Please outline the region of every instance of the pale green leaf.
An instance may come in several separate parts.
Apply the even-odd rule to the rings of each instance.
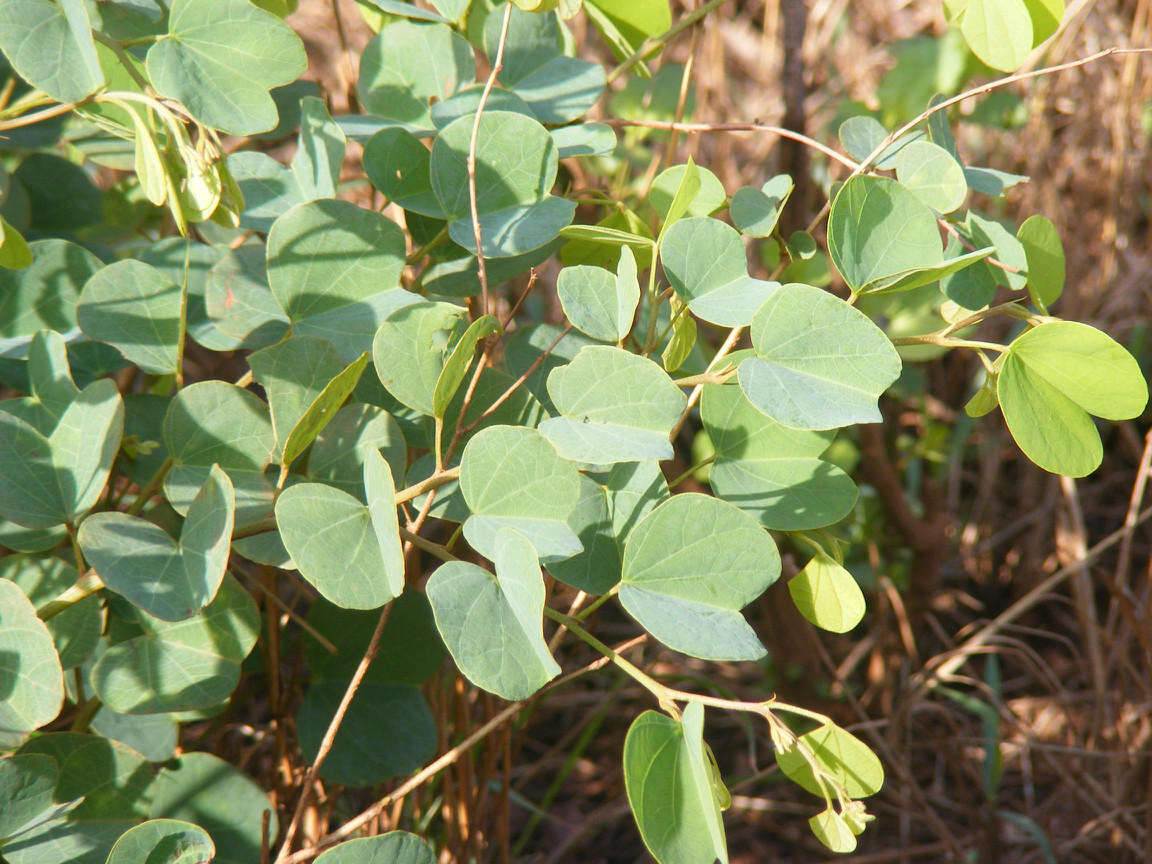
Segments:
[[[499,334],[501,330],[499,322],[494,316],[485,315],[474,320],[456,343],[447,358],[434,386],[433,397],[433,416],[443,419],[450,402],[463,382],[471,363],[477,345],[481,340]]]
[[[791,596],[797,608],[806,619],[816,626],[835,633],[846,633],[853,629],[862,619],[866,608],[865,599],[854,577],[832,558],[822,553],[813,557],[801,571],[789,581],[788,585]]]
[[[1032,215],[1017,230],[1017,238],[1023,247],[1027,262],[1029,291],[1034,303],[1042,310],[1050,306],[1062,295],[1066,278],[1066,264],[1064,248],[1058,231],[1053,223],[1043,215]]]
[[[968,188],[962,165],[947,151],[937,145],[924,140],[912,142],[900,150],[894,160],[898,181],[925,204],[937,212],[943,214],[951,213],[963,204],[968,192]]]
[[[58,781],[59,767],[55,759],[47,755],[30,753],[13,755],[0,759],[0,844],[34,819],[49,810],[53,803],[53,794]]]
[[[628,246],[622,246],[621,259],[616,275],[602,268],[583,265],[564,268],[557,279],[557,292],[566,315],[575,327],[593,338],[607,342],[619,342],[630,332],[640,295],[634,255]]]
[[[214,860],[216,849],[209,834],[200,826],[185,821],[166,819],[153,819],[133,827],[120,836],[110,851],[106,864],[200,864]]]
[[[15,583],[0,579],[0,692],[5,696],[0,702],[0,747],[8,748],[16,746],[31,732],[55,719],[63,705],[64,692],[61,666],[51,635],[44,623],[37,617],[35,608]]]
[[[794,188],[793,180],[789,175],[781,174],[770,179],[759,189],[752,187],[742,187],[733,195],[730,207],[730,213],[733,223],[742,234],[752,237],[762,238],[771,236],[775,230],[781,213]]]
[[[102,266],[98,258],[83,247],[62,239],[35,240],[30,245],[34,260],[27,268],[20,270],[0,269],[0,357],[26,358],[31,339],[39,330],[48,329],[65,334],[76,329],[76,306],[82,287]]]
[[[96,51],[85,3],[80,0],[8,0],[0,5],[0,47],[17,73],[34,87],[63,103],[78,102],[106,83]]]
[[[436,864],[436,856],[430,845],[420,837],[404,831],[390,831],[385,834],[346,841],[322,853],[316,860],[318,864]]]
[[[308,459],[308,476],[316,481],[339,488],[359,498],[363,498],[363,466],[367,453],[372,450],[381,451],[395,476],[403,477],[407,467],[407,448],[401,429],[390,413],[374,405],[353,402],[341,408],[317,436]]]
[[[372,355],[375,368],[381,382],[391,395],[404,405],[423,414],[432,415],[436,414],[436,385],[448,360],[456,331],[461,327],[467,313],[463,307],[448,303],[424,301],[414,296],[412,303],[395,309],[381,324],[373,340]]]
[[[1004,72],[1014,72],[1022,65],[1034,44],[1033,24],[1025,0],[968,0],[960,25],[960,29],[973,53],[983,62],[994,69]]]
[[[846,854],[855,850],[857,846],[857,840],[847,821],[833,809],[827,809],[809,819],[809,825],[815,837],[828,848],[832,851],[839,854]]]
[[[867,745],[858,738],[837,726],[829,724],[821,726],[799,737],[798,742],[806,746],[819,766],[845,789],[847,795],[854,799],[875,795],[884,784],[884,772],[880,761]],[[823,793],[809,764],[797,745],[786,751],[776,751],[775,758],[783,773],[807,791],[823,797]]]
[[[129,360],[144,371],[159,375],[176,373],[178,364],[181,308],[181,290],[174,282],[151,266],[139,261],[128,259],[108,265],[88,280],[79,299],[76,314],[79,325],[88,337],[114,346]]]
[[[308,199],[334,198],[340,181],[340,174],[346,148],[346,138],[344,133],[332,119],[323,101],[315,97],[307,97],[301,100],[301,122],[298,148],[292,162],[292,172],[303,195]]]

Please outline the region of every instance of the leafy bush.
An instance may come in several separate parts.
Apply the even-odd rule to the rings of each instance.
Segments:
[[[810,558],[787,585],[798,610],[816,626],[847,633],[864,615],[864,595],[845,566],[840,524],[856,505],[856,484],[828,455],[838,430],[881,420],[878,401],[910,362],[950,349],[975,352],[986,372],[967,409],[975,417],[999,407],[1022,452],[1046,470],[1081,477],[1101,464],[1096,418],[1127,419],[1143,411],[1147,389],[1133,357],[1099,330],[1049,315],[1064,286],[1064,252],[1052,222],[1037,214],[1017,228],[965,206],[974,190],[992,203],[1023,178],[963,163],[941,98],[895,134],[864,113],[839,128],[847,179],[831,186],[824,253],[810,230],[782,236],[779,221],[794,185],[785,175],[731,193],[691,160],[634,183],[692,101],[678,66],[647,67],[665,43],[723,1],[673,23],[665,0],[516,0],[516,7],[436,0],[434,10],[389,0],[364,0],[378,33],[360,58],[359,115],[336,117],[300,77],[307,61],[286,0],[0,0],[0,46],[10,66],[2,103],[0,378],[13,396],[0,404],[0,748],[0,853],[12,864],[259,861],[273,842],[289,858],[314,779],[367,788],[419,770],[437,756],[438,735],[425,686],[448,657],[471,684],[514,703],[564,682],[551,649],[569,632],[651,691],[656,707],[634,719],[623,746],[624,779],[640,835],[660,863],[728,860],[722,819],[728,795],[704,736],[707,709],[752,713],[766,724],[781,772],[822,801],[809,824],[829,849],[849,852],[870,819],[861,800],[880,790],[884,771],[869,747],[823,715],[773,699],[752,704],[668,687],[593,634],[594,612],[614,598],[644,633],[670,649],[704,660],[759,662],[767,651],[740,611],[781,576],[780,542]],[[281,812],[243,770],[210,753],[177,751],[181,726],[231,711],[265,715],[276,695],[256,644],[280,644],[281,585],[305,588],[300,637],[283,648],[303,656],[311,676],[295,716],[297,760],[309,766],[292,809]],[[977,56],[993,68],[1011,70],[1059,24],[1061,2],[988,2],[947,0],[948,12]],[[431,864],[432,847],[409,833],[350,840],[378,804],[305,851],[327,864],[379,861]],[[562,18],[584,13],[622,62],[613,71],[577,56]],[[384,216],[343,172],[349,138],[363,146],[363,174],[391,208]],[[1009,345],[969,339],[974,325],[1000,315],[1018,322]],[[552,327],[534,302],[550,272],[567,324]],[[286,167],[259,148],[296,131],[297,151]],[[548,605],[551,579],[580,591],[567,613]],[[582,119],[623,76],[610,101],[611,123]],[[691,452],[696,462],[671,484],[661,468]],[[763,279],[749,271],[748,243],[771,262]],[[677,489],[688,476],[705,479],[711,494]],[[848,295],[829,292],[829,261]],[[577,189],[576,164],[599,185]],[[495,72],[477,79],[479,53]]]

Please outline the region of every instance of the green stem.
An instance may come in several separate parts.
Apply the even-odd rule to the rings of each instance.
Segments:
[[[152,496],[159,490],[175,462],[170,456],[163,463],[142,489],[128,508],[127,513],[134,516],[139,514]]]
[[[619,582],[615,586],[592,602],[589,606],[582,610],[574,616],[577,621],[585,621],[598,609],[610,599],[618,594],[619,590]]]
[[[93,570],[82,573],[74,585],[67,589],[56,598],[38,609],[37,613],[40,618],[45,621],[58,614],[78,602],[102,589],[104,585],[99,576]]]
[[[996,343],[961,339],[942,336],[935,334],[928,334],[920,336],[911,336],[894,339],[893,343],[898,346],[925,344],[935,345],[948,348],[968,348],[976,350],[988,350],[1003,353],[1009,351],[1006,346]]]
[[[669,484],[669,489],[674,489],[697,471],[713,463],[718,457],[718,453],[713,454],[699,461],[682,473],[682,474]]]
[[[736,373],[736,367],[729,366],[719,371],[712,371],[675,380],[674,383],[679,387],[691,388],[699,385],[710,384],[715,384],[722,385],[728,382]]]

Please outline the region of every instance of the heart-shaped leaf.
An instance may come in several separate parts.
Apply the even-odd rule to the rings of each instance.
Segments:
[[[820,727],[799,737],[798,743],[806,745],[819,766],[826,772],[854,799],[875,795],[885,782],[883,768],[878,758],[861,740],[837,726],[829,724]],[[812,794],[823,797],[823,792],[808,762],[797,745],[788,750],[775,752],[776,761],[785,775]]]
[[[806,619],[816,626],[832,632],[845,633],[853,629],[862,619],[866,609],[865,599],[854,576],[826,554],[821,553],[813,557],[799,574],[793,577],[788,584],[790,594],[797,608]]]
[[[631,330],[640,296],[635,257],[629,246],[622,246],[620,254],[620,261],[615,275],[603,268],[584,265],[564,268],[557,279],[557,291],[566,315],[575,327],[593,338],[607,342],[618,342],[624,339]]]
[[[40,330],[49,329],[65,334],[76,329],[76,304],[83,286],[103,265],[97,257],[82,247],[62,239],[36,240],[29,245],[33,255],[32,264],[23,270],[0,269],[0,356],[26,358],[32,337]]]
[[[670,648],[707,660],[750,660],[762,657],[766,651],[738,610],[761,594],[780,574],[780,558],[771,537],[751,517],[725,501],[694,493],[675,495],[640,521],[625,544],[620,599],[626,610],[651,634]]]
[[[363,465],[369,451],[381,451],[395,477],[404,477],[407,469],[407,447],[401,429],[392,415],[378,406],[361,403],[354,403],[343,406],[317,436],[308,459],[308,474],[311,479],[343,490],[363,500]]]
[[[524,699],[561,672],[543,639],[542,619],[545,596],[544,585],[534,545],[528,538],[514,530],[503,528],[495,532],[494,545],[495,576],[478,566],[465,562],[448,562],[437,569],[429,579],[426,592],[434,612],[438,629],[460,672],[476,685],[508,700]]]
[[[307,200],[334,198],[339,184],[341,169],[346,150],[346,138],[344,133],[332,119],[323,101],[316,97],[307,97],[301,100],[301,118],[298,148],[291,165],[291,169],[303,196]]]
[[[897,177],[900,183],[924,203],[938,213],[947,214],[962,206],[967,195],[968,187],[961,164],[947,151],[933,143],[917,139],[900,150],[895,159]]]
[[[741,388],[756,409],[785,426],[795,429],[826,430],[855,423],[880,421],[877,399],[896,379],[901,371],[901,360],[890,340],[866,315],[829,293],[807,285],[793,284],[784,286],[764,303],[752,321],[751,334],[755,355],[740,362],[738,377]]]
[[[76,310],[78,324],[88,337],[114,346],[131,362],[148,372],[160,375],[176,373],[178,364],[181,308],[181,290],[174,282],[151,266],[139,261],[128,259],[108,265],[89,279],[82,292]]]
[[[668,230],[661,244],[660,258],[669,281],[694,314],[706,321],[726,327],[746,326],[763,303],[778,290],[780,284],[752,278],[748,273],[747,255],[738,231],[718,220],[704,217],[682,219]]]
[[[734,224],[742,234],[752,237],[762,238],[771,236],[775,229],[782,211],[794,188],[794,183],[790,175],[782,174],[772,178],[758,189],[751,187],[742,187],[733,195],[730,207],[730,215]]]
[[[436,411],[435,389],[446,363],[457,332],[467,312],[463,307],[448,303],[423,301],[413,297],[414,302],[394,310],[380,326],[373,340],[372,351],[374,365],[381,382],[393,397],[408,407],[423,414],[434,415]]]
[[[133,827],[120,836],[110,851],[106,864],[138,864],[145,861],[149,864],[188,864],[213,861],[216,851],[211,837],[203,828],[189,822],[167,819],[152,819]]]
[[[150,47],[145,61],[150,80],[161,94],[183,103],[200,121],[230,134],[245,135],[271,130],[277,123],[277,111],[269,92],[274,87],[289,84],[305,71],[307,61],[302,41],[290,27],[274,15],[260,9],[245,0],[171,0],[168,17],[168,34]]]
[[[540,424],[540,431],[564,458],[577,462],[604,465],[620,462],[669,459],[673,454],[669,438],[686,405],[686,396],[655,362],[622,349],[606,346],[590,346],[581,350],[570,364],[555,369],[548,377],[548,392],[561,416],[547,419]]]
[[[188,510],[179,540],[174,542],[164,530],[148,521],[115,511],[94,514],[81,524],[78,540],[85,557],[107,587],[123,596],[152,616],[168,621],[178,621],[191,617],[213,600],[225,575],[234,519],[234,494],[231,480],[219,467],[213,466],[206,481]]]
[[[103,628],[103,618],[100,597],[89,596],[60,611],[45,622],[54,643],[61,667],[66,671],[84,664],[96,647]],[[36,608],[54,600],[76,584],[79,575],[74,566],[56,557],[25,554],[9,554],[0,559],[0,579],[12,580]]]
[[[214,330],[230,342],[227,346],[218,350],[237,348],[258,349],[275,344],[285,337],[291,325],[269,288],[265,246],[258,242],[250,242],[235,249],[228,250],[214,265],[209,274],[204,294],[205,313]]]
[[[63,103],[79,102],[106,83],[98,58],[85,3],[80,0],[12,0],[0,6],[0,47],[17,73],[34,87]]]
[[[390,468],[378,451],[367,451],[363,475],[367,506],[344,491],[317,483],[300,483],[287,488],[275,502],[277,522],[284,544],[305,579],[330,601],[341,607],[359,609],[377,608],[401,593],[404,583],[404,565],[394,498],[395,491]]]

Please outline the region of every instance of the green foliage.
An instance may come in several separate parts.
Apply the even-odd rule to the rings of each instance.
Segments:
[[[969,415],[1000,410],[1023,454],[1048,471],[1081,477],[1101,464],[1098,422],[1138,417],[1148,393],[1136,359],[1100,330],[1051,316],[1066,283],[1065,249],[1055,225],[1039,213],[1011,225],[999,200],[1027,178],[967,163],[943,106],[975,68],[1017,69],[1061,24],[1063,0],[945,0],[953,34],[901,43],[873,115],[848,116],[838,130],[848,176],[829,174],[827,230],[781,231],[795,180],[764,176],[731,193],[706,166],[672,162],[667,130],[627,124],[689,120],[697,105],[688,68],[660,60],[662,47],[696,19],[674,24],[667,0],[517,0],[513,3],[362,1],[378,32],[362,53],[354,89],[364,113],[333,117],[318,87],[304,83],[305,45],[286,20],[292,0],[0,0],[0,42],[9,78],[0,103],[0,381],[0,653],[0,856],[12,864],[258,863],[283,841],[276,806],[253,777],[199,747],[213,735],[243,734],[243,763],[287,783],[317,761],[334,830],[367,788],[421,770],[455,742],[437,724],[454,698],[471,704],[460,677],[504,700],[529,700],[561,684],[556,640],[578,638],[649,690],[659,709],[639,714],[624,740],[624,782],[641,838],[660,864],[727,861],[724,781],[704,740],[705,706],[737,710],[765,721],[782,774],[824,801],[808,823],[826,847],[848,853],[871,818],[860,803],[884,783],[878,757],[825,716],[777,701],[745,702],[671,689],[600,641],[596,611],[614,601],[652,641],[696,660],[677,677],[705,679],[706,661],[761,661],[764,635],[742,615],[781,575],[780,547],[806,550],[787,591],[802,616],[825,630],[848,634],[865,616],[866,597],[843,555],[858,497],[849,450],[855,424],[881,422],[884,394],[917,362],[953,349],[980,357]],[[398,831],[326,846],[321,864],[431,864],[436,843]],[[581,56],[572,33],[587,31],[625,62],[613,71]],[[1008,345],[969,339],[975,325],[1002,315],[1019,327]],[[598,599],[561,613],[560,582]],[[433,836],[440,822],[415,823],[406,804],[399,821]],[[363,146],[362,175],[352,175],[348,142]],[[584,120],[611,87],[600,123]],[[916,118],[898,137],[884,126]],[[564,23],[584,13],[591,29]]]

